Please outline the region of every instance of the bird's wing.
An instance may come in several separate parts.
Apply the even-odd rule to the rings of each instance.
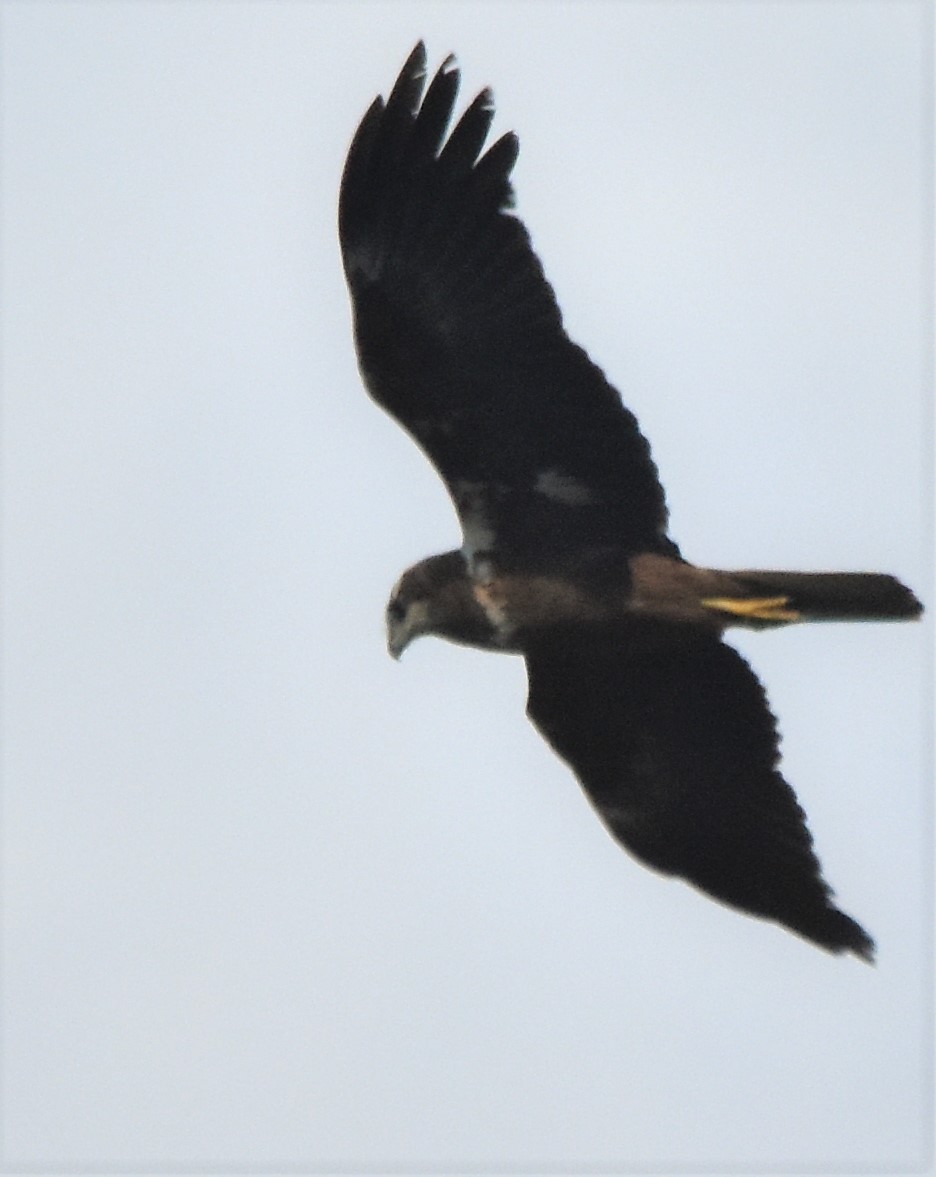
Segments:
[[[639,632],[582,640],[581,631],[544,640],[528,652],[528,715],[557,753],[570,764],[611,834],[641,861],[664,873],[679,876],[728,905],[777,922],[833,952],[849,951],[872,961],[875,944],[859,924],[834,906],[795,793],[778,771],[778,735],[762,685],[737,651],[710,636],[674,639],[672,632],[652,625]]]
[[[362,120],[350,148],[341,183],[338,220],[343,261],[352,299],[357,350],[363,377],[372,397],[414,437],[442,476],[458,510],[469,551],[489,551],[506,565],[554,564],[559,553],[612,545],[618,549],[676,552],[666,537],[665,499],[644,436],[601,371],[564,333],[559,308],[522,223],[510,211],[513,195],[509,177],[518,152],[517,137],[507,133],[481,155],[493,115],[491,92],[480,92],[448,135],[460,75],[447,58],[424,94],[425,50],[420,42],[409,57],[388,99],[377,98]]]

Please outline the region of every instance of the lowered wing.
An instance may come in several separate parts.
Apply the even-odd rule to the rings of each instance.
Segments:
[[[664,496],[648,446],[635,420],[597,366],[564,333],[559,308],[522,223],[513,215],[510,176],[518,151],[517,137],[508,133],[481,155],[493,116],[491,94],[482,90],[448,134],[460,76],[449,57],[424,93],[426,58],[421,42],[411,53],[388,99],[377,98],[362,120],[350,148],[341,184],[339,215],[342,256],[353,305],[355,338],[362,374],[371,396],[413,436],[442,476],[459,513],[468,550],[491,552],[502,567],[553,567],[562,554],[598,549],[676,551],[667,538]]]
[[[546,640],[526,654],[529,684],[528,715],[557,753],[570,764],[607,827],[618,841],[644,863],[664,873],[680,876],[725,904],[779,923],[832,952],[849,951],[871,962],[874,942],[857,922],[835,907],[796,796],[778,770],[778,735],[761,683],[739,653],[710,636],[673,638],[668,629],[645,627],[622,635],[601,634],[584,641],[582,631]]]

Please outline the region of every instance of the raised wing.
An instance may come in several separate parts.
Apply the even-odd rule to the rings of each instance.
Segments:
[[[554,566],[561,553],[598,549],[676,551],[667,539],[664,496],[647,445],[634,418],[587,354],[566,337],[557,303],[521,222],[510,212],[513,196],[509,177],[518,152],[517,137],[508,133],[481,155],[493,115],[490,91],[481,91],[446,138],[460,78],[451,57],[444,62],[423,96],[426,53],[420,42],[409,57],[387,101],[377,98],[362,120],[349,151],[341,185],[339,216],[342,256],[353,303],[356,344],[363,377],[372,396],[415,438],[442,476],[455,503],[470,551],[490,551],[502,566]]]
[[[834,906],[795,793],[778,772],[778,735],[762,686],[740,654],[712,637],[674,639],[665,629],[645,628],[616,640],[605,633],[590,642],[580,632],[548,642],[527,654],[529,686],[528,715],[557,753],[571,765],[608,829],[623,846],[653,869],[681,877],[726,904],[776,922],[833,952],[849,951],[871,962],[875,944],[859,924]]]

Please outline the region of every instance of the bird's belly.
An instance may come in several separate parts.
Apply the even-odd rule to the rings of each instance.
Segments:
[[[523,648],[520,634],[578,625],[610,621],[624,617],[629,611],[624,593],[596,594],[566,579],[538,576],[525,577],[512,575],[491,577],[472,584],[472,594],[492,628],[497,649],[519,651]]]
[[[471,592],[491,628],[492,648],[507,650],[521,650],[526,634],[582,626],[632,624],[650,620],[722,630],[727,620],[704,606],[703,599],[736,588],[725,575],[650,553],[633,558],[620,584],[604,582],[598,587],[590,579],[561,576],[490,575],[473,582]]]

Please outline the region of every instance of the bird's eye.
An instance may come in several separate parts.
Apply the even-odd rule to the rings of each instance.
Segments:
[[[407,610],[399,598],[392,598],[387,605],[387,614],[388,618],[395,622],[402,621]]]

